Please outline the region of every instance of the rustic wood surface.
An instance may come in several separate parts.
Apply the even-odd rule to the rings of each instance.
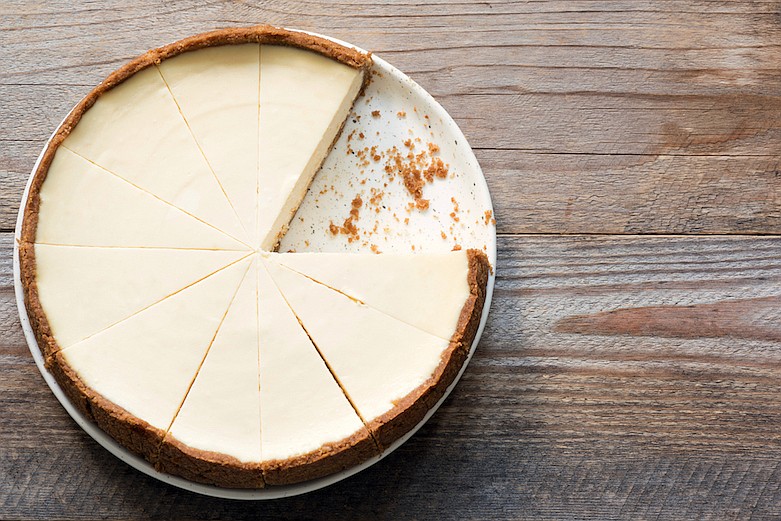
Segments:
[[[0,362],[0,518],[227,518],[394,519],[775,519],[781,517],[781,77],[781,1],[547,1],[388,3],[307,1],[115,1],[95,2],[6,0],[0,4]],[[76,101],[113,69],[144,50],[205,29],[263,22],[320,31],[375,51],[423,85],[458,121],[478,156],[493,194],[500,236],[497,284],[490,319],[477,352],[457,389],[430,422],[401,449],[376,466],[332,487],[305,496],[272,502],[244,503],[200,497],[156,482],[118,461],[78,428],[47,389],[27,349],[16,314],[11,273],[12,230],[25,180],[46,138]]]

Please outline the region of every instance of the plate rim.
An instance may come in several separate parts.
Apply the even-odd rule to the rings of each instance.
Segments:
[[[490,235],[487,246],[487,253],[493,269],[489,274],[486,290],[486,296],[478,329],[466,359],[455,378],[441,398],[411,430],[393,443],[383,452],[358,465],[331,475],[291,485],[283,485],[257,489],[232,489],[197,483],[156,470],[147,460],[130,452],[99,428],[74,407],[50,372],[46,368],[42,353],[36,339],[27,313],[21,281],[19,258],[19,247],[24,213],[33,179],[45,152],[56,133],[73,109],[71,109],[44,144],[28,178],[22,197],[15,227],[13,245],[13,279],[16,304],[25,339],[38,369],[54,395],[78,426],[106,450],[133,468],[157,480],[187,491],[217,498],[239,500],[269,500],[295,496],[315,491],[346,479],[372,466],[389,455],[402,445],[420,429],[440,407],[460,380],[474,353],[481,337],[488,317],[495,283],[497,243],[496,245],[496,226],[489,227]],[[463,144],[463,151],[471,156],[476,169],[477,179],[487,198],[484,202],[489,210],[493,212],[492,200],[485,177],[472,149],[459,127],[450,115],[427,91],[401,71],[372,52],[373,64],[396,80],[404,83],[426,102],[428,106],[451,130]],[[285,28],[287,30],[313,35],[365,52],[365,50],[336,38],[309,31]]]

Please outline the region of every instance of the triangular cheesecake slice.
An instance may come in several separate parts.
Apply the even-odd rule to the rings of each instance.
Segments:
[[[63,142],[64,146],[135,185],[215,226],[233,236],[243,239],[247,237],[236,215],[199,148],[156,66],[152,65],[136,73],[98,98]]]
[[[385,448],[421,420],[430,407],[443,392],[463,363],[465,352],[457,345],[423,331],[349,298],[344,295],[276,263],[267,259],[266,265],[280,290],[364,421],[369,425],[377,441]]]
[[[264,484],[260,467],[261,453],[258,353],[257,293],[257,260],[253,261],[204,360],[199,372],[161,447],[158,465],[163,471],[180,475],[192,480],[234,488],[261,488]]]
[[[262,446],[265,479],[268,484],[289,484],[330,474],[359,463],[377,453],[377,449],[367,430],[327,366],[283,298],[265,267],[261,265],[258,276],[259,282],[260,369]]]
[[[47,320],[46,334],[40,335],[44,340],[41,347],[45,356],[59,349],[68,347],[191,285],[248,254],[240,251],[198,250],[180,250],[145,248],[101,248],[26,244],[21,246],[23,255],[32,254],[28,250],[34,250],[37,275],[36,298]]]
[[[247,250],[247,246],[205,223],[100,168],[65,148],[59,147],[49,168],[45,182],[40,189],[35,237],[24,238],[39,243],[86,246],[150,247]]]
[[[250,263],[248,258],[222,270],[186,289],[109,328],[57,353],[47,363],[60,384],[78,407],[104,430],[132,451],[147,455],[153,454],[184,399],[187,392]]]
[[[279,263],[402,321],[449,341],[457,328],[463,307],[471,293],[469,281],[470,262],[479,262],[466,249],[444,253],[414,254],[380,254],[313,253],[277,254],[273,257]]]
[[[160,63],[158,67],[198,144],[237,213],[248,236],[255,238],[257,222],[256,216],[257,202],[259,84],[259,44],[245,44],[212,47],[182,54]]]
[[[260,248],[269,252],[275,247],[298,207],[312,179],[337,137],[364,82],[369,60],[363,67],[355,68],[318,53],[292,47],[262,44],[260,63],[260,123],[258,227]]]

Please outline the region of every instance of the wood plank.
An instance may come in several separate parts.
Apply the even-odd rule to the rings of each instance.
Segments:
[[[781,233],[781,156],[711,156],[679,155],[542,154],[519,151],[477,150],[477,157],[486,175],[493,200],[499,233],[606,233],[610,234],[655,233],[689,234],[738,233]]]
[[[0,488],[0,517],[27,518],[181,518],[226,517],[240,519],[264,515],[286,519],[310,515],[315,504],[318,518],[411,518],[508,519],[728,519],[769,518],[781,515],[781,433],[781,259],[781,237],[500,236],[497,285],[489,321],[477,353],[453,395],[431,421],[399,451],[367,471],[321,492],[271,503],[246,504],[194,496],[160,484],[130,469],[92,441],[70,420],[40,379],[14,320],[10,272],[10,235],[0,235],[0,307],[2,314],[0,349],[0,437],[3,441],[0,475],[11,486]]]
[[[500,233],[780,233],[777,195],[781,190],[781,43],[780,2],[656,2],[652,5],[616,1],[371,4],[351,0],[335,4],[292,2],[261,7],[227,2],[178,2],[175,6],[156,0],[134,3],[108,2],[103,10],[62,1],[34,4],[19,0],[0,5],[0,80],[0,117],[13,123],[0,128],[0,230],[12,228],[21,187],[44,140],[81,96],[121,63],[151,47],[212,27],[268,22],[321,31],[377,51],[426,87],[456,119],[477,151],[495,195]]]

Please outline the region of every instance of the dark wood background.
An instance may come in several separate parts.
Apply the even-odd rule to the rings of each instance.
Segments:
[[[0,518],[252,518],[369,519],[773,519],[781,514],[781,1],[593,1],[589,0],[425,3],[342,1],[114,1],[97,2],[5,0],[0,4],[0,477]],[[305,496],[272,502],[245,503],[201,497],[162,484],[131,469],[100,447],[77,427],[46,387],[28,352],[17,317],[11,277],[12,230],[25,180],[46,138],[76,101],[113,69],[147,49],[206,29],[263,22],[319,31],[375,51],[408,74],[436,97],[460,124],[480,160],[493,195],[499,231],[498,277],[492,310],[482,342],[459,386],[432,420],[401,449],[376,466],[334,486]]]

